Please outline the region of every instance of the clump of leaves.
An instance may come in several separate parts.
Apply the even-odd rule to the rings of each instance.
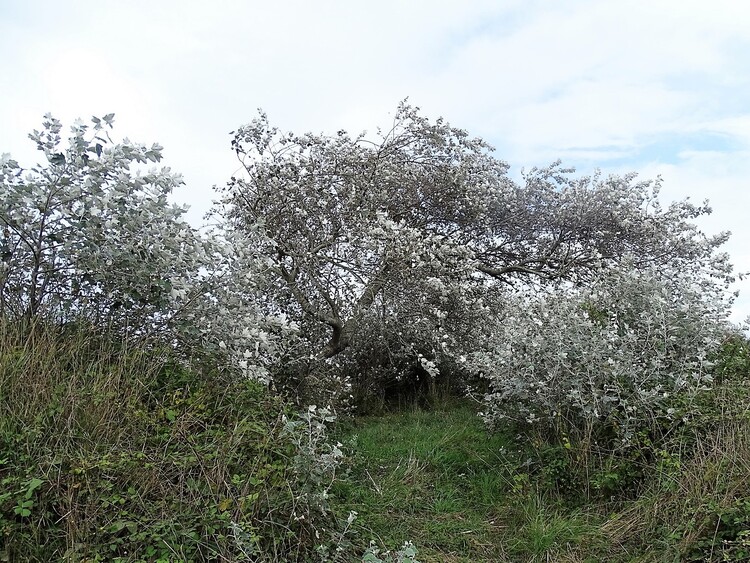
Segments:
[[[394,552],[379,549],[373,542],[362,557],[362,563],[419,563],[417,557],[417,550],[411,542],[407,542],[400,548]]]

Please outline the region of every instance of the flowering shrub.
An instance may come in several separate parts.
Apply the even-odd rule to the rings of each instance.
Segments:
[[[429,380],[452,370],[472,347],[473,334],[482,331],[487,320],[505,312],[494,309],[476,314],[496,293],[505,294],[506,284],[538,284],[549,289],[562,281],[588,284],[603,268],[615,266],[632,255],[638,268],[671,266],[677,270],[701,269],[724,277],[729,271],[727,256],[715,252],[729,234],[706,237],[692,221],[711,212],[709,206],[677,201],[663,210],[658,201],[660,181],[638,181],[636,174],[604,177],[601,173],[577,177],[558,163],[524,172],[521,183],[509,177],[507,164],[493,156],[490,145],[441,119],[431,121],[405,101],[395,111],[391,127],[371,135],[351,135],[342,130],[333,135],[285,133],[272,126],[264,113],[236,131],[231,145],[244,167],[221,191],[219,210],[234,230],[244,233],[265,262],[270,285],[266,296],[271,310],[282,311],[299,327],[304,353],[294,358],[293,384],[313,377],[323,385],[344,390],[348,376],[356,398],[378,396],[406,378]],[[309,358],[336,359],[324,369]]]
[[[195,230],[181,218],[186,209],[167,203],[168,194],[182,183],[181,177],[164,168],[141,168],[160,162],[162,147],[156,144],[150,147],[125,140],[120,143],[111,142],[108,131],[113,122],[113,115],[93,119],[90,126],[77,121],[66,144],[62,138],[62,123],[47,114],[42,131],[33,131],[30,137],[44,157],[45,164],[26,169],[5,155],[0,162],[0,244],[4,258],[0,274],[0,309],[7,318],[29,318],[40,316],[65,321],[82,316],[113,326],[129,326],[142,332],[164,322],[170,298],[186,294],[186,287],[194,284],[199,268],[207,262],[210,250]]]
[[[657,421],[671,418],[675,414],[672,406],[675,396],[689,396],[712,384],[710,356],[717,350],[726,328],[725,321],[729,303],[720,284],[683,272],[671,272],[669,277],[651,268],[625,268],[604,272],[587,288],[568,287],[544,292],[518,294],[509,299],[506,316],[493,325],[482,350],[471,355],[470,364],[488,379],[489,391],[485,398],[487,423],[496,425],[505,419],[535,426],[566,440],[568,436],[603,438],[607,436],[629,441],[636,429],[656,426]]]

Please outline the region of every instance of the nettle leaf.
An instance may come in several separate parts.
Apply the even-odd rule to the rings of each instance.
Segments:
[[[41,479],[33,478],[27,483],[27,490],[26,495],[28,499],[34,491],[41,486],[45,482]]]

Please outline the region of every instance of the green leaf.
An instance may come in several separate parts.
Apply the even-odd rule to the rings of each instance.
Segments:
[[[33,478],[28,482],[28,486],[25,494],[25,498],[30,499],[34,491],[42,485],[44,481],[37,478]]]

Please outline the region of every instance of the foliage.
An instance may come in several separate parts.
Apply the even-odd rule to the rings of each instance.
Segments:
[[[613,543],[622,543],[627,550],[633,546],[650,551],[658,541],[667,548],[659,550],[661,556],[666,551],[681,561],[743,561],[750,555],[747,539],[750,528],[750,488],[747,477],[750,467],[750,383],[746,377],[741,381],[726,382],[702,394],[700,398],[700,416],[689,418],[686,426],[668,440],[664,456],[660,459],[640,496],[612,517],[603,530]]]
[[[221,366],[237,376],[244,377],[267,384],[273,379],[273,374],[287,367],[290,356],[297,359],[300,339],[298,325],[277,309],[266,306],[264,296],[268,290],[268,282],[264,273],[265,267],[248,240],[240,235],[228,238],[220,230],[205,235],[214,250],[212,271],[203,270],[196,290],[177,296],[176,311],[169,328],[177,344],[177,350],[199,365]]]
[[[291,419],[284,417],[281,437],[285,438],[295,446],[295,454],[292,460],[292,466],[295,473],[298,491],[296,501],[302,506],[302,514],[308,514],[314,511],[320,511],[325,514],[328,510],[328,497],[337,477],[337,471],[344,458],[340,443],[333,444],[328,441],[328,426],[335,421],[336,417],[330,409],[310,405],[306,411]]]
[[[639,430],[654,432],[668,428],[678,419],[677,400],[684,402],[712,384],[712,357],[718,349],[725,332],[729,301],[722,285],[692,272],[669,271],[666,278],[663,270],[629,268],[626,263],[623,269],[603,271],[591,285],[515,296],[501,320],[490,325],[485,346],[470,357],[470,364],[488,379],[490,391],[486,397],[486,421],[496,425],[507,419],[536,427],[560,443],[568,441],[599,442],[602,447],[638,441]]]
[[[416,558],[417,551],[411,542],[406,542],[401,548],[394,553],[387,551],[383,552],[376,545],[371,545],[365,553],[362,559],[362,563],[386,563],[390,561],[394,563],[420,563]]]
[[[353,138],[343,131],[334,136],[281,134],[269,124],[265,114],[236,132],[233,146],[248,172],[244,177],[233,178],[225,192],[226,211],[241,231],[255,226],[268,237],[261,247],[280,285],[279,303],[301,320],[322,324],[331,330],[327,344],[321,337],[319,353],[327,358],[346,349],[365,312],[378,305],[387,287],[388,306],[397,300],[389,298],[413,281],[438,275],[450,266],[454,277],[459,277],[467,255],[451,231],[458,215],[469,212],[462,203],[474,194],[480,202],[483,182],[501,182],[506,166],[484,156],[485,144],[440,121],[432,125],[407,106],[402,106],[391,130],[374,143],[361,136]]]
[[[18,327],[2,324],[0,342],[0,531],[3,560],[44,561],[68,559],[95,561],[191,561],[213,560],[294,561],[316,557],[316,547],[339,540],[337,517],[327,509],[326,497],[341,459],[340,449],[328,443],[324,426],[333,420],[329,413],[323,419],[306,412],[301,419],[256,383],[189,371],[176,363],[168,349],[131,347],[92,331],[37,330],[30,340]]]
[[[747,381],[750,377],[750,341],[745,333],[738,329],[730,332],[723,341],[721,347],[713,359],[716,365],[713,371],[717,381],[721,383],[728,382]],[[745,323],[744,328],[749,328]]]
[[[658,203],[659,182],[637,182],[635,175],[576,177],[558,164],[528,171],[520,184],[508,177],[508,165],[492,156],[489,144],[437,118],[433,123],[404,101],[395,112],[391,127],[371,137],[339,131],[335,136],[283,133],[271,126],[265,113],[236,131],[232,144],[245,170],[228,182],[218,211],[229,219],[232,230],[257,240],[255,247],[267,262],[270,279],[268,299],[298,325],[307,346],[302,346],[292,385],[311,375],[335,383],[337,372],[342,396],[350,384],[358,397],[380,392],[402,379],[434,379],[436,373],[462,373],[460,358],[471,351],[483,325],[505,315],[506,290],[523,282],[550,288],[562,280],[588,284],[599,272],[626,259],[634,269],[657,269],[667,265],[677,271],[695,267],[720,277],[730,276],[727,257],[714,251],[728,236],[705,237],[691,221],[711,210],[685,201],[662,209]]]
[[[195,232],[180,218],[185,209],[167,204],[167,196],[182,180],[168,169],[134,170],[135,165],[160,162],[163,148],[155,144],[150,147],[126,141],[114,144],[107,131],[113,124],[113,115],[93,119],[91,127],[80,122],[73,126],[67,146],[63,146],[61,122],[47,114],[42,131],[35,130],[30,136],[46,159],[46,163],[26,171],[8,157],[3,158],[0,176],[2,183],[0,218],[3,230],[2,314],[10,318],[34,317],[42,313],[55,318],[67,319],[77,314],[119,325],[128,322],[142,329],[157,320],[153,315],[163,311],[171,293],[190,281],[186,276],[196,275],[197,261],[205,257],[205,250]]]
[[[162,159],[162,147],[156,144],[148,146],[125,140],[114,142],[109,133],[114,121],[111,114],[101,118],[92,118],[90,126],[77,121],[66,144],[62,137],[62,124],[48,114],[41,130],[30,135],[46,162],[26,170],[5,154],[0,165],[0,316],[6,319],[63,324],[85,321],[131,337],[142,337],[176,346],[184,357],[222,363],[252,378],[268,379],[268,369],[284,352],[278,345],[295,332],[284,316],[261,310],[258,295],[264,291],[263,265],[242,237],[226,238],[219,231],[199,232],[183,219],[186,209],[169,203],[169,195],[183,180],[166,168],[143,168]]]

